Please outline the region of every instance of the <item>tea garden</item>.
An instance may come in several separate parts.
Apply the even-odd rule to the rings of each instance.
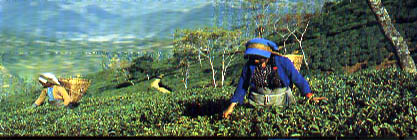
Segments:
[[[366,42],[371,39],[353,40],[357,43],[337,45],[333,44],[328,46],[337,47],[341,46],[359,48],[353,44],[368,44],[369,49],[360,50],[356,49],[355,54],[362,53],[360,62],[369,60],[369,68],[351,74],[338,71],[344,66],[357,64],[358,60],[346,60],[341,64],[333,65],[327,61],[320,61],[324,58],[335,60],[343,59],[347,56],[339,56],[340,52],[331,52],[340,49],[322,47],[317,40],[323,40],[324,45],[336,37],[314,38],[306,41],[306,45],[312,47],[306,49],[307,54],[312,54],[312,70],[324,70],[320,72],[310,72],[304,69],[300,71],[310,84],[312,90],[315,95],[326,97],[330,100],[317,103],[308,100],[301,96],[297,88],[293,89],[298,104],[286,107],[252,107],[245,103],[237,106],[230,119],[222,119],[222,112],[229,104],[229,100],[233,93],[243,65],[246,61],[241,54],[236,54],[236,60],[232,62],[226,74],[225,84],[216,88],[212,85],[212,79],[220,79],[219,74],[212,77],[212,70],[221,70],[221,65],[202,65],[197,61],[187,61],[187,68],[188,88],[184,88],[184,65],[179,65],[179,61],[176,57],[157,61],[151,57],[139,57],[132,61],[129,65],[112,68],[84,76],[93,83],[78,105],[73,109],[56,107],[48,104],[35,108],[29,108],[39,95],[41,89],[39,85],[29,85],[23,84],[12,86],[14,90],[23,94],[14,94],[0,100],[0,136],[277,136],[281,137],[328,136],[368,136],[372,137],[395,136],[417,136],[417,75],[403,72],[395,66],[382,69],[375,69],[375,65],[380,64],[388,54],[388,49],[382,49],[381,54],[377,60],[373,60],[375,53],[369,54],[375,48],[378,41]],[[151,81],[164,73],[162,84],[172,93],[162,93],[150,87]],[[217,64],[222,64],[222,57],[216,57],[211,60]],[[354,28],[351,32],[356,35],[358,28]],[[344,40],[337,40],[332,43],[348,42]],[[203,59],[203,64],[208,64],[209,59]],[[330,10],[335,5],[326,5]],[[413,36],[411,30],[406,36]],[[343,33],[339,36],[351,37]],[[339,16],[333,15],[332,21]],[[377,30],[373,25],[371,30]],[[313,52],[316,48],[321,51]],[[348,56],[352,59],[357,56]],[[348,4],[346,0],[341,3]],[[348,9],[352,7],[344,5]]]
[[[368,69],[354,74],[321,74],[306,76],[314,93],[318,96],[325,96],[330,100],[317,103],[311,102],[300,96],[297,90],[296,94],[297,104],[289,107],[252,107],[247,104],[239,105],[229,119],[222,119],[221,115],[234,91],[234,86],[225,86],[221,88],[203,88],[181,89],[168,94],[159,92],[148,87],[151,81],[147,81],[124,88],[110,88],[102,92],[95,92],[102,90],[103,84],[115,80],[111,78],[103,78],[103,74],[115,76],[113,71],[104,71],[87,77],[97,80],[81,101],[79,106],[74,109],[61,108],[49,105],[45,105],[37,108],[28,108],[37,96],[36,94],[26,97],[18,102],[11,100],[6,100],[1,107],[0,134],[2,136],[379,136],[417,136],[417,95],[417,75],[402,72],[395,67],[381,70]]]

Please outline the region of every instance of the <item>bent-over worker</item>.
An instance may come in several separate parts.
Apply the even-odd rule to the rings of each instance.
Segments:
[[[56,77],[56,76],[51,73],[42,73],[39,78],[39,82],[41,83],[44,88],[41,93],[39,97],[32,106],[35,107],[42,105],[47,96],[48,98],[49,103],[51,103],[58,106],[63,106],[68,107],[71,101],[71,98],[65,88],[60,85],[60,83]]]
[[[243,68],[241,76],[234,94],[230,100],[231,104],[229,106],[223,113],[223,118],[228,118],[237,103],[243,104],[243,101],[249,87],[249,103],[254,106],[287,105],[295,103],[295,100],[292,94],[291,89],[293,83],[301,90],[302,95],[317,102],[324,99],[328,99],[324,97],[313,97],[308,83],[296,69],[290,59],[286,57],[277,54],[278,48],[274,42],[261,38],[256,38],[247,42],[244,57],[249,59]]]

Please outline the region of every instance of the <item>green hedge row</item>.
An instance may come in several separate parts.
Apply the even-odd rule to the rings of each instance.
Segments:
[[[385,58],[388,57],[390,52],[394,52],[392,45],[384,35],[376,20],[374,15],[365,0],[345,0],[338,3],[328,3],[324,6],[320,15],[311,19],[309,29],[306,34],[303,42],[304,50],[307,56],[311,70],[326,71],[342,71],[345,66],[352,66],[361,62],[367,61],[367,67],[371,67],[382,63]],[[408,43],[409,49],[416,48],[417,44],[417,23],[417,3],[413,0],[405,0],[401,2],[394,0],[386,0],[382,2],[386,8],[394,22],[397,29],[403,36]],[[290,38],[288,43],[292,42],[296,43],[287,47],[287,52],[292,52],[299,49],[298,44],[294,38]],[[276,36],[270,38],[278,42],[283,42],[282,38]],[[417,61],[417,54],[412,50],[411,56]],[[396,57],[393,57],[389,60],[392,60]],[[307,68],[303,66],[302,69]]]
[[[368,70],[351,75],[321,74],[307,77],[316,96],[325,96],[330,100],[317,103],[308,102],[295,91],[298,104],[288,107],[250,107],[247,103],[237,106],[230,119],[221,119],[221,113],[228,105],[228,101],[234,91],[234,87],[215,88],[202,88],[177,91],[169,94],[165,94],[153,91],[115,94],[111,96],[93,97],[88,96],[83,98],[80,105],[74,109],[68,109],[45,105],[33,109],[22,106],[15,106],[1,105],[0,136],[417,136],[417,88],[417,75],[407,74],[393,68],[385,70]]]

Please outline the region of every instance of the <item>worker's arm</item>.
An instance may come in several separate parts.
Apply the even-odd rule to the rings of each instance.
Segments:
[[[249,78],[250,70],[248,62],[243,68],[242,71],[237,87],[234,93],[234,94],[230,100],[230,102],[235,103],[239,103],[243,104],[243,101],[250,83],[249,84],[250,76]]]
[[[64,101],[64,106],[68,106],[68,105],[72,100],[68,93],[65,89],[66,88],[64,88],[60,86],[56,86],[56,90],[57,89],[59,93],[62,97]]]
[[[294,64],[287,58],[283,58],[285,59],[280,59],[282,60],[283,68],[286,72],[291,81],[292,82],[299,88],[302,94],[303,95],[307,97],[311,97],[312,95],[312,93],[309,84],[304,78],[296,69],[294,66]]]
[[[233,111],[234,107],[236,106],[237,102],[232,102],[229,106],[223,113],[223,118],[229,118],[229,116]]]
[[[244,67],[242,71],[240,79],[234,94],[230,100],[231,104],[229,106],[223,113],[223,117],[225,118],[229,118],[229,116],[233,111],[233,110],[237,103],[239,103],[243,104],[244,97],[246,93],[250,83],[249,82],[249,74],[250,70],[248,62]]]
[[[304,78],[295,68],[292,62],[287,58],[285,59],[283,59],[283,64],[285,65],[284,69],[289,73],[289,77],[293,83],[295,83],[298,88],[299,88],[303,95],[309,99],[311,98],[312,100],[317,102],[321,100],[329,100],[325,97],[313,97],[314,95],[311,91],[310,87],[308,83]]]
[[[46,89],[42,90],[42,91],[40,95],[37,100],[36,100],[34,104],[37,106],[41,105],[44,101],[46,97],[46,93],[47,89]]]

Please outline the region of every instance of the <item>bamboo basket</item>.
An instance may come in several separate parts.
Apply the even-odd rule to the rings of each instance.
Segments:
[[[77,103],[82,97],[86,92],[91,83],[92,82],[86,79],[76,78],[60,78],[59,81],[64,88],[68,91],[68,93],[72,100],[71,102],[73,103]]]
[[[301,64],[302,66],[303,55],[300,55],[291,54],[287,55],[282,55],[285,57],[289,58],[294,65],[298,72],[299,70],[300,72]]]
[[[290,54],[288,55],[282,55],[285,57],[289,58],[290,60],[294,65],[298,72],[299,70],[300,72],[301,64],[302,66],[303,55],[300,55]],[[294,84],[292,88],[295,89],[296,86]]]

